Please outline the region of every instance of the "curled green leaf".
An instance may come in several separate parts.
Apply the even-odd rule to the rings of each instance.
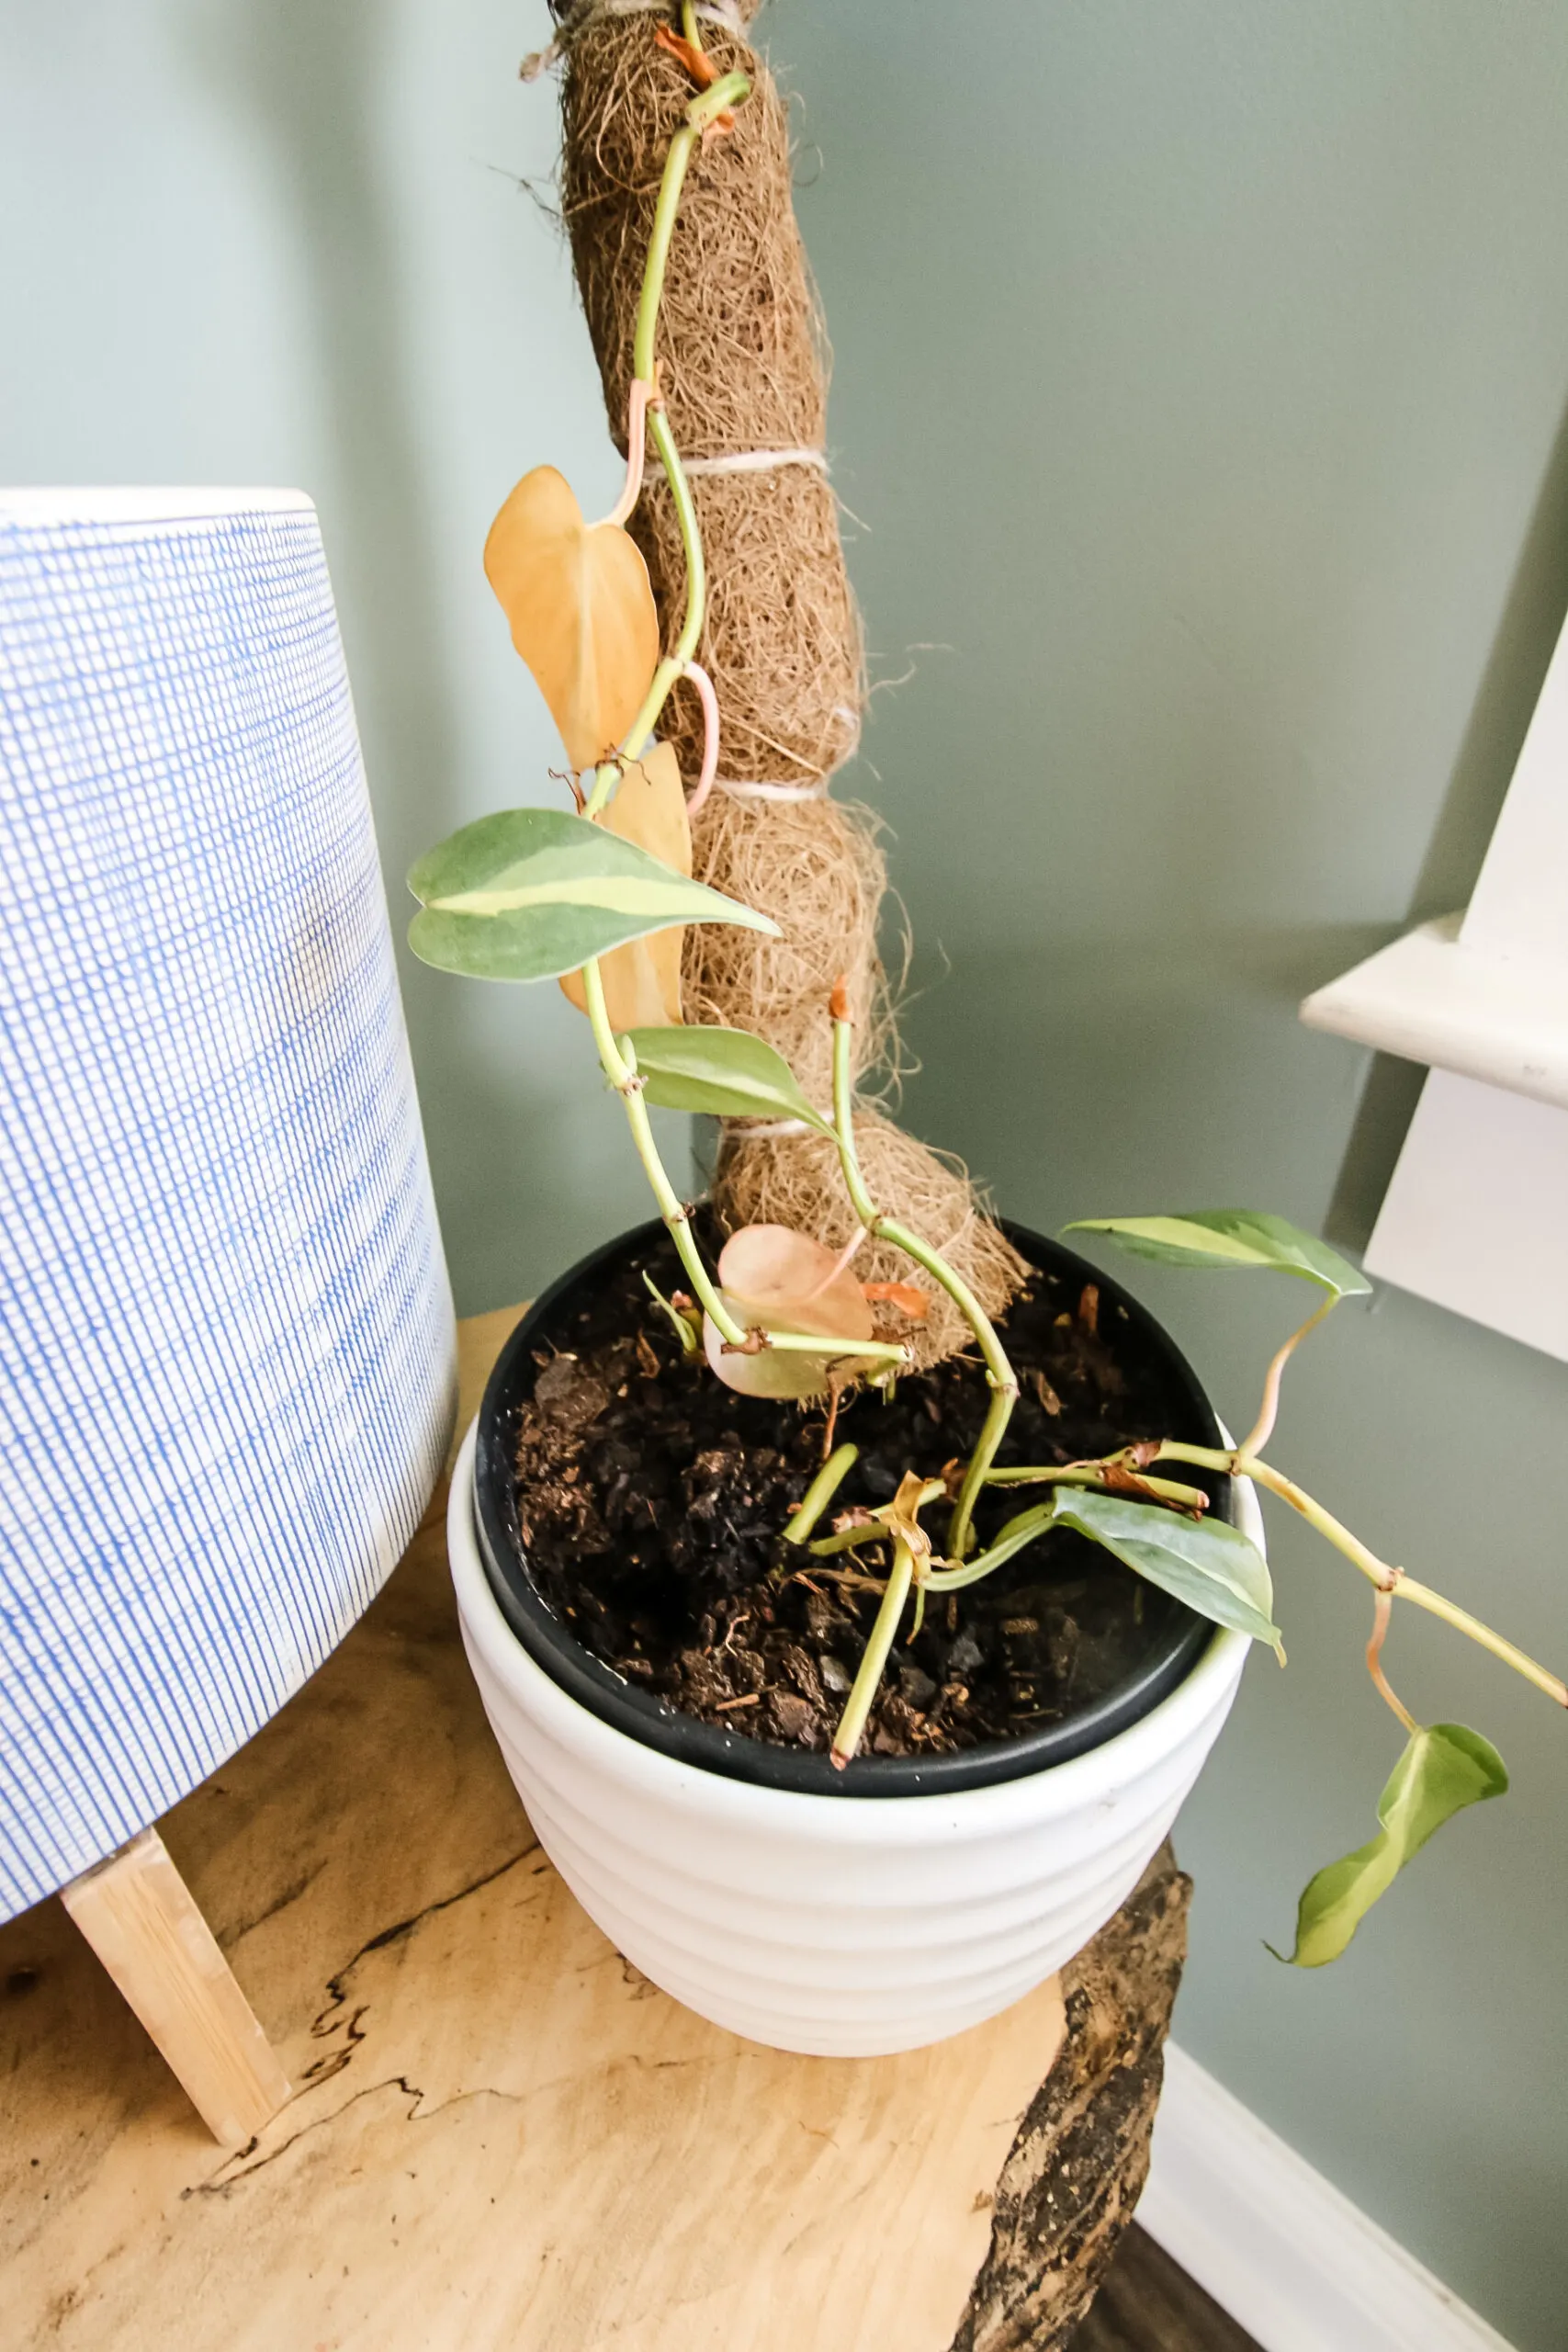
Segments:
[[[1222,1209],[1146,1216],[1076,1220],[1063,1230],[1101,1233],[1133,1254],[1157,1262],[1231,1271],[1269,1270],[1286,1272],[1312,1282],[1337,1297],[1369,1295],[1371,1285],[1359,1270],[1312,1235],[1277,1216],[1246,1209]]]
[[[1510,1783],[1502,1758],[1485,1737],[1461,1724],[1442,1724],[1415,1731],[1378,1801],[1380,1832],[1371,1841],[1315,1873],[1300,1898],[1295,1947],[1289,1962],[1299,1967],[1319,1967],[1340,1957],[1363,1918],[1398,1873],[1438,1828],[1466,1806],[1506,1793]]]
[[[831,1125],[807,1099],[786,1061],[772,1046],[747,1031],[726,1027],[690,1025],[679,1027],[640,1028],[629,1033],[638,1072],[645,1081],[646,1100],[661,1107],[725,1117],[798,1119],[823,1133],[832,1134]]]

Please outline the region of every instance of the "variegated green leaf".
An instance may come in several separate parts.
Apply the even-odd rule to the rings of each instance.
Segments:
[[[488,978],[522,981],[555,978],[626,942],[682,922],[727,922],[777,936],[772,920],[678,873],[631,842],[578,816],[540,808],[499,812],[461,829],[415,864],[408,881],[423,910],[410,928],[410,944],[422,959],[443,969]]]
[[[1103,1234],[1131,1253],[1158,1262],[1227,1270],[1270,1270],[1287,1272],[1313,1282],[1337,1297],[1367,1295],[1372,1286],[1359,1271],[1320,1240],[1276,1216],[1248,1210],[1225,1209],[1145,1216],[1077,1220],[1063,1229]]]

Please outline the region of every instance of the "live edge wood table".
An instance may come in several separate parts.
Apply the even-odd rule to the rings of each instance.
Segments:
[[[162,1824],[169,1846],[295,2088],[271,2123],[235,2151],[219,2149],[58,1902],[0,1928],[0,2339],[10,2352],[1045,2352],[1068,2342],[1142,2188],[1165,2036],[1182,1959],[1188,1883],[1162,1854],[1128,1905],[1068,1971],[1001,2018],[932,2050],[864,2063],[789,2057],[737,2039],[688,2013],[642,1978],[587,1920],[541,1853],[492,1743],[464,1660],[446,1566],[441,1494],[388,1588],[339,1651],[272,1724]],[[463,1326],[463,1425],[518,1309]]]

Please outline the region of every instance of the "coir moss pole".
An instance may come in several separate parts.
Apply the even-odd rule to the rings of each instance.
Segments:
[[[694,493],[709,571],[707,615],[698,657],[716,684],[722,718],[717,784],[694,824],[696,876],[774,919],[781,939],[715,926],[689,932],[683,978],[688,1018],[750,1029],[779,1047],[814,1101],[826,1108],[833,1084],[829,994],[843,976],[863,1094],[895,1064],[894,1025],[875,936],[887,876],[873,816],[830,796],[831,780],[857,746],[864,695],[862,636],[845,570],[825,449],[827,347],[793,209],[787,113],[766,64],[744,35],[755,7],[743,1],[697,14],[704,47],[719,72],[744,71],[753,85],[730,130],[694,156],[671,243],[660,324],[660,388]],[[636,315],[663,160],[693,93],[689,70],[657,37],[676,11],[594,0],[565,11],[563,209],[614,435],[624,449]],[[1008,1242],[976,1206],[966,1175],[863,1101],[856,1123],[867,1183],[888,1213],[931,1237],[993,1316],[1014,1295],[1021,1271]],[[728,1224],[783,1223],[838,1248],[857,1229],[830,1140],[779,1122],[727,1126],[716,1174],[715,1203]],[[685,560],[669,492],[656,465],[629,527],[647,559],[668,643],[684,612]],[[682,685],[664,720],[689,782],[701,767],[704,720],[694,692]],[[909,1333],[923,1363],[953,1351],[970,1337],[961,1316],[940,1295],[925,1326]],[[908,1272],[901,1252],[877,1240],[856,1261],[864,1279],[895,1282]]]

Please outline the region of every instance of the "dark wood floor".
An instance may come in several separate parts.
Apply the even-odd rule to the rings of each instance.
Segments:
[[[1134,2225],[1130,2229],[1089,2314],[1072,2339],[1072,2352],[1260,2352],[1253,2339],[1213,2302],[1151,2238]]]

